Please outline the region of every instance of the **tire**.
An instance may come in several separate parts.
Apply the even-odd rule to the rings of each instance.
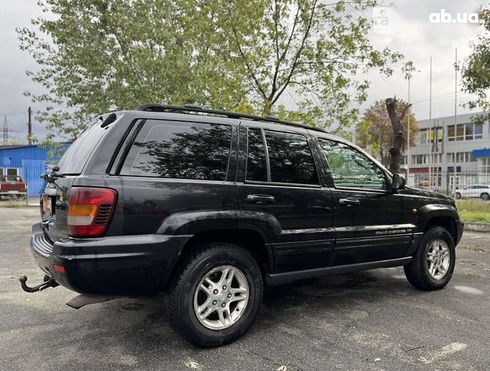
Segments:
[[[452,237],[444,227],[433,227],[425,232],[420,245],[411,262],[404,266],[405,275],[410,283],[419,290],[437,290],[441,289],[447,285],[451,278],[454,270],[455,262],[455,246]],[[440,261],[440,269],[429,270],[433,267],[429,262],[429,257],[435,261],[436,267]],[[448,261],[441,257],[442,253],[434,253],[434,251],[442,251],[447,252]]]
[[[169,315],[172,323],[177,331],[181,333],[183,337],[193,344],[200,347],[213,347],[229,343],[238,339],[250,328],[256,317],[262,301],[263,291],[263,285],[262,274],[256,261],[249,252],[235,245],[228,243],[209,243],[198,247],[188,258],[181,269],[178,277],[171,286],[168,298]],[[195,307],[205,307],[211,310],[206,318],[198,317]],[[227,277],[233,276],[228,286],[224,285],[224,272],[229,272]],[[242,299],[247,296],[243,293],[248,284],[248,300]],[[217,283],[220,283],[219,293],[215,295],[218,289]],[[214,286],[210,285],[206,278],[213,282]],[[206,316],[207,310],[203,310],[202,315]],[[220,309],[223,303],[227,309]]]
[[[461,199],[462,198],[461,194],[457,192],[455,195],[456,200],[457,199]]]
[[[482,193],[480,197],[482,200],[487,201],[490,199],[490,195],[487,193]]]

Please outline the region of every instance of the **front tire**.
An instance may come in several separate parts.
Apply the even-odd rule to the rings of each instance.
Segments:
[[[457,192],[455,195],[456,200],[457,199],[461,199],[462,197],[462,195],[461,194]]]
[[[436,290],[444,288],[451,278],[454,270],[456,254],[454,242],[451,236],[444,227],[434,227],[425,232],[419,247],[411,262],[404,266],[405,275],[410,283],[415,287],[422,290]]]
[[[235,245],[227,243],[211,243],[196,247],[196,251],[188,258],[177,279],[171,288],[169,299],[169,313],[173,325],[188,341],[199,347],[211,347],[226,344],[234,341],[243,335],[250,327],[254,321],[262,301],[263,289],[262,275],[257,263],[249,252]]]

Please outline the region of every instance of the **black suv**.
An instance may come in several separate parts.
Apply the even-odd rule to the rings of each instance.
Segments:
[[[111,113],[99,118],[71,145],[53,171],[45,175],[47,185],[42,198],[42,222],[33,226],[31,245],[37,264],[46,274],[44,283],[28,288],[25,277],[20,278],[23,288],[30,292],[60,284],[79,293],[114,295],[148,294],[168,291],[169,310],[176,328],[191,342],[200,346],[214,346],[231,342],[244,334],[251,325],[261,304],[264,284],[275,285],[332,273],[336,274],[383,267],[403,266],[409,283],[422,290],[442,289],[452,277],[455,261],[455,247],[461,238],[463,227],[453,200],[443,195],[407,187],[402,176],[392,174],[373,158],[349,142],[320,130],[271,118],[185,106],[146,105],[134,111]]]

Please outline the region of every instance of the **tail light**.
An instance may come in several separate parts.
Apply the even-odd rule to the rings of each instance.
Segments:
[[[95,237],[102,236],[106,231],[110,222],[117,199],[117,195],[115,191],[111,189],[105,188],[73,187],[70,193],[69,201],[68,218],[67,217],[68,225],[69,235],[75,237]]]

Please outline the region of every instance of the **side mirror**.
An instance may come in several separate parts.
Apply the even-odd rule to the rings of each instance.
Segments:
[[[392,184],[392,191],[394,191],[399,190],[404,188],[406,183],[404,178],[399,174],[395,174],[393,175]]]

